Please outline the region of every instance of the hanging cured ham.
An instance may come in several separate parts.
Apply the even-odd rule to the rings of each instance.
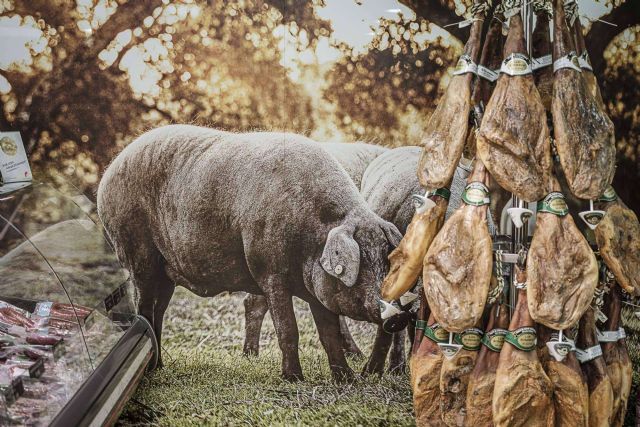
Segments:
[[[601,109],[605,112],[605,108],[600,89],[591,65],[583,34],[582,26],[579,17],[575,17],[573,28],[575,40],[575,44],[577,49],[578,59],[587,87]]]
[[[632,295],[640,295],[640,224],[635,213],[628,208],[617,196],[613,188],[609,187],[600,198],[595,207],[605,212],[604,217],[595,229],[595,234],[600,253],[607,266],[613,273],[617,281],[624,290]]]
[[[505,338],[505,344],[501,351],[496,376],[492,405],[494,426],[498,427],[519,426],[554,427],[555,411],[553,401],[553,384],[542,368],[536,352],[536,336],[535,323],[529,314],[526,291],[518,290],[518,300],[509,327],[509,331]],[[517,270],[516,277],[518,282],[525,283],[526,279],[525,273],[516,266]]]
[[[492,400],[496,375],[500,354],[509,323],[509,311],[507,306],[501,303],[495,303],[491,310],[485,333],[482,338],[482,345],[474,368],[471,374],[467,390],[466,407],[466,424],[470,426],[485,427],[493,427]]]
[[[572,37],[566,22],[563,0],[554,0],[554,46],[553,50],[554,74],[552,109],[555,143],[563,170],[572,193],[580,198],[593,200],[600,196],[612,181],[615,169],[615,141],[613,124],[594,97],[589,89],[581,72]]]
[[[550,191],[551,156],[550,139],[546,118],[546,113],[532,75],[531,64],[526,52],[522,18],[517,14],[509,19],[510,26],[504,49],[505,59],[495,88],[487,105],[477,138],[478,155],[500,186],[527,201],[537,201]]]
[[[435,322],[433,315],[430,315],[423,332],[424,336],[415,352],[410,359],[411,383],[413,394],[413,402],[417,426],[441,427],[445,425],[441,419],[440,400],[440,376],[443,360],[443,354],[437,343],[446,342],[449,334]]]
[[[451,358],[445,357],[441,370],[440,379],[440,388],[441,400],[440,405],[442,417],[445,424],[450,427],[461,427],[469,424],[465,419],[467,387],[481,347],[481,340],[483,333],[480,328],[470,328],[455,336],[455,342],[463,347]]]
[[[559,191],[559,183],[554,178],[554,190],[538,203],[536,227],[529,251],[527,264],[529,312],[534,320],[556,330],[565,330],[576,324],[591,302],[598,283],[598,264],[589,244],[576,226],[568,210],[564,197]]]
[[[581,363],[582,370],[587,380],[587,384],[589,392],[589,427],[605,427],[610,426],[613,413],[613,391],[611,381],[608,375],[606,365],[602,355],[602,350],[597,338],[595,322],[595,317],[593,309],[589,308],[584,314],[580,321],[576,345],[580,351],[578,357]]]
[[[551,104],[553,89],[553,69],[551,66],[551,58],[552,46],[550,36],[550,28],[549,23],[551,14],[551,10],[546,8],[547,2],[534,2],[533,5],[536,16],[536,23],[532,38],[532,48],[533,56],[544,64],[548,61],[548,65],[541,66],[533,71],[534,78],[536,87],[540,95],[543,106],[547,111],[551,111]]]
[[[478,8],[479,12],[473,15],[475,20],[471,26],[470,35],[450,82],[443,96],[439,101],[425,129],[423,139],[423,150],[418,167],[418,177],[422,186],[430,190],[445,187],[450,181],[461,157],[465,144],[468,132],[469,115],[471,107],[471,85],[477,66],[478,57],[480,50],[481,36],[485,8]]]
[[[553,384],[554,389],[553,398],[555,413],[555,426],[560,427],[588,427],[589,405],[589,394],[586,379],[581,370],[580,364],[571,348],[571,344],[565,339],[560,343],[558,334],[539,324],[538,331],[539,344],[538,342],[540,360],[545,371]],[[553,354],[551,352],[548,343],[550,342]],[[558,361],[556,357],[563,359]]]
[[[397,299],[413,287],[422,271],[423,260],[432,241],[443,225],[447,208],[450,191],[445,188],[434,191],[429,197],[436,205],[424,211],[418,210],[412,219],[403,238],[397,248],[389,255],[390,269],[382,284],[381,291],[381,298],[389,302]]]
[[[424,259],[423,278],[425,296],[434,317],[446,330],[459,333],[476,325],[482,316],[490,284],[492,268],[492,243],[487,224],[487,207],[489,203],[487,184],[489,176],[481,161],[477,159],[474,169],[468,180],[468,184],[462,196],[463,203],[447,221],[432,243]]]
[[[612,426],[619,427],[623,425],[627,408],[627,404],[631,388],[632,372],[631,362],[626,348],[626,344],[621,332],[625,331],[621,327],[621,299],[620,290],[618,286],[614,284],[605,298],[605,310],[607,317],[605,328],[601,342],[604,360],[606,364],[608,375],[611,381],[613,393]]]

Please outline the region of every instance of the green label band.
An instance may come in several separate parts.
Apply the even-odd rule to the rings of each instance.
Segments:
[[[462,195],[462,200],[468,205],[478,206],[487,205],[490,203],[489,192],[488,188],[480,182],[473,182],[467,185]]]
[[[617,200],[618,199],[617,195],[615,191],[611,185],[609,185],[607,189],[605,191],[596,201],[601,202],[612,202]]]
[[[428,197],[435,196],[439,196],[446,200],[450,200],[450,190],[447,188],[438,188],[438,189],[431,191],[428,195]]]
[[[454,337],[455,342],[462,345],[465,350],[472,351],[478,351],[481,347],[481,342],[483,333],[481,329],[475,328],[471,328],[464,331],[460,334],[456,334]]]
[[[426,324],[427,322],[423,320],[416,320],[415,329],[416,331],[420,330],[424,330],[426,328],[427,324]]]
[[[524,328],[519,328],[514,331],[508,331],[505,337],[505,341],[511,344],[515,347],[522,351],[529,352],[536,348],[537,341],[537,337],[535,328],[531,327],[522,327]]]
[[[569,212],[568,206],[567,206],[564,195],[559,192],[553,192],[548,194],[545,198],[537,203],[537,211],[551,213],[558,216],[566,216]]]
[[[487,333],[483,335],[482,340],[482,344],[486,346],[490,350],[494,352],[500,352],[502,348],[505,341],[505,337],[508,332],[506,329],[496,328]]]
[[[448,342],[449,333],[442,327],[438,323],[434,323],[434,324],[430,326],[426,326],[424,330],[424,336],[436,343],[443,343]]]

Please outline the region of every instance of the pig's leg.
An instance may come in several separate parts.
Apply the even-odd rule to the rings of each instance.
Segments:
[[[260,333],[264,318],[268,310],[268,306],[266,298],[261,295],[247,294],[243,301],[245,310],[245,339],[243,353],[247,356],[258,356],[259,352],[259,347]]]
[[[396,373],[404,373],[406,364],[405,355],[405,340],[406,334],[404,330],[402,330],[393,334],[391,350],[389,356],[389,372]]]
[[[299,335],[293,306],[292,295],[286,287],[286,284],[280,275],[272,274],[257,282],[263,291],[267,301],[283,358],[282,373],[283,378],[290,381],[303,380],[302,368],[300,364],[298,346],[299,340]]]
[[[344,316],[339,316],[341,334],[343,338],[343,347],[345,355],[355,357],[362,357],[362,353],[353,338],[347,325],[346,320]]]
[[[387,333],[382,327],[382,325],[378,325],[378,328],[376,336],[370,356],[363,370],[363,374],[374,374],[383,375],[385,363],[392,341],[392,334]]]
[[[351,379],[353,376],[353,372],[349,366],[345,357],[343,346],[343,336],[341,332],[339,316],[327,309],[321,304],[312,302],[310,305],[311,311],[319,334],[320,340],[328,356],[331,372],[334,379],[339,382]]]

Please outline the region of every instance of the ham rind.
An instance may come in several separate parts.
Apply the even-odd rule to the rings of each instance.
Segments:
[[[588,427],[589,405],[589,394],[587,384],[579,363],[573,351],[569,351],[564,360],[559,361],[552,357],[546,344],[552,338],[552,331],[539,324],[538,331],[538,340],[539,356],[543,367],[553,384],[554,388],[553,400],[555,411],[555,427]]]
[[[604,359],[613,390],[612,427],[619,427],[623,425],[629,396],[632,376],[632,367],[624,339],[620,339],[612,342],[602,342],[601,345]],[[607,316],[607,320],[604,328],[607,331],[618,331],[622,325],[621,320],[621,300],[620,289],[617,285],[613,285],[609,292],[605,297],[605,305],[604,309]]]
[[[438,344],[427,336],[424,336],[417,350],[410,359],[411,385],[412,385],[414,409],[416,418],[416,423],[418,427],[438,427],[445,426],[441,418],[439,380],[444,356]],[[436,322],[431,314],[427,323],[430,327]]]
[[[591,65],[583,34],[582,26],[579,18],[576,18],[573,27],[576,49],[579,56],[579,60],[585,82],[590,92],[602,110],[605,111],[605,107],[599,86]]]
[[[431,116],[425,130],[422,141],[423,149],[418,167],[418,178],[421,185],[429,190],[445,187],[450,181],[461,157],[465,144],[468,132],[469,115],[471,107],[471,85],[474,75],[471,71],[459,74],[454,74],[443,96],[439,101],[435,110]],[[482,15],[476,15],[476,21],[471,25],[470,35],[456,69],[464,68],[465,64],[470,61],[476,64],[478,60],[483,22]]]
[[[554,191],[538,203],[536,227],[528,254],[527,266],[528,286],[527,290],[529,309],[532,318],[537,322],[556,330],[568,329],[577,323],[591,302],[598,283],[598,264],[593,251],[570,215],[562,193]],[[557,180],[554,184],[554,190],[560,189]]]
[[[492,401],[495,381],[500,354],[504,341],[504,335],[509,325],[509,308],[503,304],[496,303],[492,308],[483,339],[483,344],[468,382],[466,401],[466,416],[465,421],[467,425],[481,427],[493,427]]]
[[[595,207],[606,212],[603,218],[595,229],[595,234],[600,253],[606,265],[613,273],[620,286],[631,295],[640,295],[640,224],[636,215],[615,195],[615,191],[610,187],[603,196],[610,200],[597,203]]]
[[[552,109],[555,142],[561,165],[572,193],[579,198],[594,200],[605,191],[613,178],[615,170],[615,146],[614,127],[611,121],[589,89],[581,72],[572,38],[566,22],[562,0],[554,0],[554,42],[553,57],[555,70],[554,75]],[[567,59],[565,63],[574,68],[559,68],[555,65],[563,58]]]
[[[464,202],[452,215],[444,225],[432,243],[424,259],[423,274],[423,288],[432,313],[437,321],[448,331],[459,333],[477,324],[482,316],[490,284],[492,268],[492,243],[487,224],[488,195],[485,187],[488,181],[488,173],[478,158],[474,169],[468,180],[468,184],[463,197]]]
[[[509,330],[514,342],[518,343],[518,347],[511,343],[509,334],[501,351],[496,376],[492,405],[494,426],[499,427],[527,426],[544,427],[554,427],[555,411],[553,401],[553,384],[543,369],[536,352],[535,329],[535,323],[529,314],[527,300],[527,293],[523,290],[519,290],[517,303],[509,326]],[[518,281],[522,283],[526,282],[526,277],[522,271],[517,271]]]
[[[423,260],[431,243],[443,225],[448,204],[448,198],[439,195],[429,197],[435,202],[435,206],[423,212],[416,213],[411,221],[403,238],[397,248],[393,250],[389,256],[390,269],[381,286],[381,298],[389,302],[397,299],[413,287],[422,271]],[[448,189],[446,192],[440,194],[448,194]]]
[[[535,201],[540,199],[549,191],[551,168],[552,163],[549,132],[546,121],[546,113],[531,73],[519,75],[510,75],[503,71],[498,80],[487,106],[478,132],[477,141],[478,155],[500,186],[527,201]],[[524,66],[528,60],[524,40],[523,24],[520,15],[516,14],[510,18],[510,27],[505,46],[504,54],[508,65],[516,63]],[[515,54],[517,59],[508,60]]]
[[[606,364],[602,356],[598,356],[591,360],[581,363],[581,368],[583,373],[587,380],[587,384],[589,392],[589,427],[610,427],[613,414],[613,403],[614,399],[611,381],[608,375]],[[593,309],[589,308],[582,317],[580,321],[576,344],[578,348],[584,350],[599,345],[596,333],[595,318]]]

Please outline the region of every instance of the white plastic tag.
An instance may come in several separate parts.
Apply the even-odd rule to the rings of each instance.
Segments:
[[[624,339],[628,336],[626,336],[626,332],[623,327],[620,327],[618,330],[618,339]]]
[[[595,315],[598,322],[603,323],[605,323],[608,319],[608,318],[600,309],[596,307],[594,311],[595,311]]]
[[[417,294],[410,291],[407,291],[406,293],[401,296],[399,300],[401,306],[405,306],[418,298]]]
[[[614,331],[603,331],[597,330],[597,335],[598,341],[602,343],[603,342],[608,343],[613,342],[617,342],[619,338],[619,332],[618,330]]]
[[[592,347],[583,350],[576,348],[575,352],[577,358],[580,363],[584,363],[592,360],[603,355],[601,345],[597,345]]]
[[[462,55],[459,59],[453,72],[453,75],[459,75],[463,74],[470,73],[476,74],[478,66],[472,60],[470,56],[466,55]]]
[[[394,305],[383,300],[379,300],[381,311],[381,316],[382,320],[385,320],[393,316],[401,313],[400,309]]]
[[[532,73],[531,62],[529,58],[526,55],[518,53],[513,53],[503,60],[501,67],[500,72],[513,76],[527,75]]]
[[[477,70],[477,75],[491,82],[493,82],[497,80],[499,76],[499,72],[500,70],[495,71],[481,65],[478,65]]]
[[[587,52],[585,51],[578,57],[578,61],[581,68],[586,70],[593,71],[593,69],[590,63],[589,57]]]
[[[542,57],[532,59],[532,68],[534,71],[541,68],[552,65],[553,61],[552,60],[552,56],[553,55],[549,54]]]
[[[579,63],[578,58],[574,51],[569,53],[569,54],[558,59],[553,63],[553,68],[554,72],[555,72],[561,69],[567,68],[572,69],[579,72],[582,72],[582,70]]]

